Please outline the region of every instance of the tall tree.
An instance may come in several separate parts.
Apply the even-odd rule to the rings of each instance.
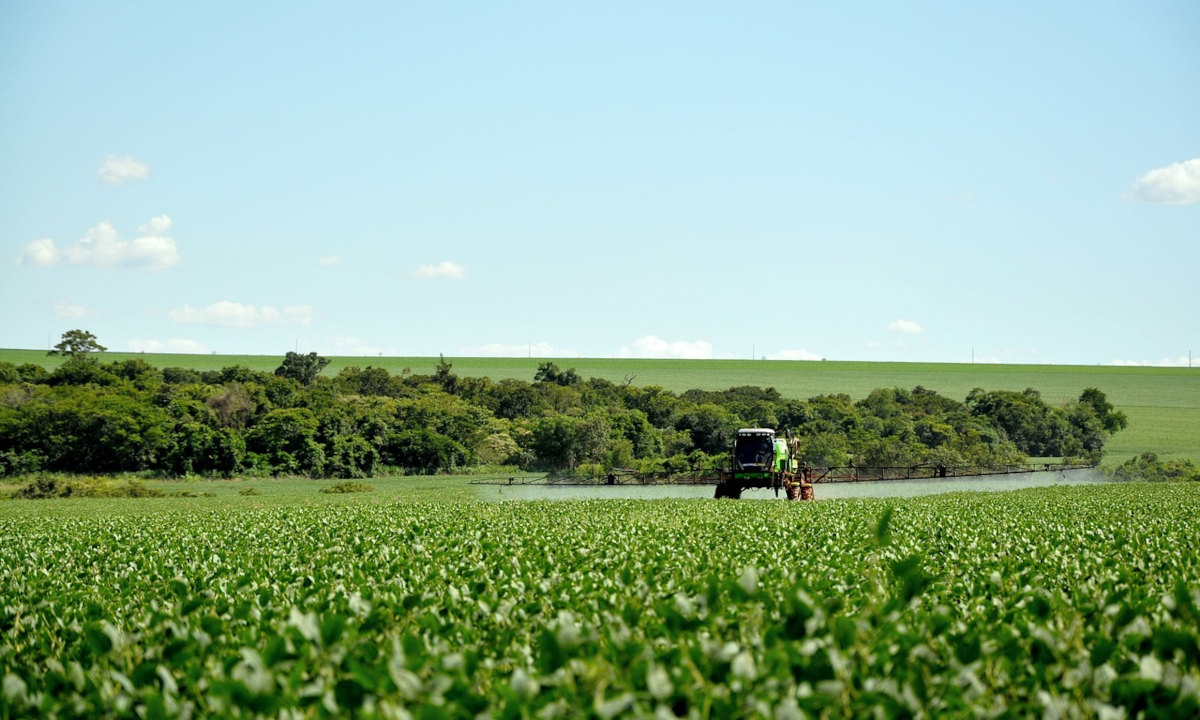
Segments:
[[[553,362],[548,361],[540,364],[534,378],[535,382],[544,382],[551,383],[566,387],[581,383],[581,378],[574,368],[563,370]]]
[[[1127,426],[1128,420],[1125,413],[1115,409],[1112,403],[1108,401],[1105,393],[1094,387],[1085,388],[1078,401],[1092,408],[1103,426],[1105,431],[1111,434],[1120,431]]]
[[[330,359],[321,357],[315,352],[311,352],[305,355],[289,351],[280,367],[275,370],[276,376],[294,379],[302,385],[308,386],[312,384],[323,369],[330,363]]]
[[[86,355],[92,352],[102,352],[108,350],[105,346],[100,345],[95,335],[89,331],[74,329],[66,332],[62,335],[61,340],[54,348],[48,351],[47,355],[62,355],[73,358]]]
[[[439,353],[439,361],[434,374],[434,381],[441,386],[444,391],[452,395],[458,393],[459,377],[452,372],[452,364],[445,360],[444,356]]]

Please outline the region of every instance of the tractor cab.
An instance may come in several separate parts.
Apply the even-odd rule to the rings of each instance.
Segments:
[[[739,429],[735,442],[733,456],[733,472],[738,473],[770,473],[773,469],[776,454],[775,435],[773,429],[757,428],[752,429]]]

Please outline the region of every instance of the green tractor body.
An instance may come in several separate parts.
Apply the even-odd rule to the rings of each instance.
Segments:
[[[799,462],[798,441],[787,438],[778,438],[772,428],[746,428],[738,431],[731,454],[729,471],[723,472],[716,489],[716,497],[738,498],[746,488],[774,488],[777,494],[780,489],[784,489],[789,499],[809,499],[812,495],[811,477],[808,469]]]

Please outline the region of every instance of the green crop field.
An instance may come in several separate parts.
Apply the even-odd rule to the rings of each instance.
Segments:
[[[319,492],[334,485],[339,481],[291,477],[220,480],[148,480],[143,484],[148,488],[165,493],[166,497],[127,498],[77,497],[61,500],[6,500],[22,483],[18,480],[0,480],[0,516],[66,517],[158,514],[185,510],[209,513],[220,513],[232,510],[258,510],[294,506],[313,507],[331,505],[382,504],[401,502],[427,502],[458,503],[490,498],[491,494],[469,483],[505,481],[510,475],[481,475],[437,475],[375,477],[365,481],[373,488],[368,492],[345,494],[326,494]]]
[[[2,501],[0,505],[0,717],[131,717],[625,718],[1196,717],[1200,710],[1200,484],[1119,484],[944,495],[904,500],[847,500],[804,503],[693,500],[490,503],[373,502],[329,497],[309,504],[282,485],[239,508],[189,505],[218,499]]]
[[[657,385],[676,392],[694,388],[716,390],[742,385],[774,387],[787,397],[804,399],[820,394],[845,393],[858,400],[877,387],[912,387],[921,385],[960,400],[975,386],[990,390],[1022,390],[1030,386],[1040,391],[1046,400],[1053,403],[1077,397],[1085,387],[1097,387],[1106,393],[1110,401],[1129,416],[1129,426],[1108,443],[1106,463],[1115,464],[1146,451],[1200,461],[1200,369],[1139,367],[776,361],[718,360],[559,359],[560,366],[576,368],[582,377],[599,377],[620,383],[628,380],[639,385]],[[103,353],[106,361],[137,357],[159,367],[176,366],[205,370],[240,364],[255,370],[270,371],[279,366],[282,357],[252,356]],[[459,375],[532,380],[541,359],[519,358],[448,358]],[[437,358],[334,357],[324,373],[329,376],[350,365],[382,367],[395,374],[407,370],[430,375],[437,364]],[[62,360],[34,350],[0,350],[0,361],[57,366]]]

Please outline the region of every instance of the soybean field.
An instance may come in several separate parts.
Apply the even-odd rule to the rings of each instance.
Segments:
[[[168,497],[158,512],[0,514],[0,717],[362,717],[411,718],[696,717],[1197,717],[1200,708],[1200,485],[1130,483],[930,496],[903,500],[864,499],[801,503],[693,500],[452,503],[424,502],[291,504],[200,510]]]

